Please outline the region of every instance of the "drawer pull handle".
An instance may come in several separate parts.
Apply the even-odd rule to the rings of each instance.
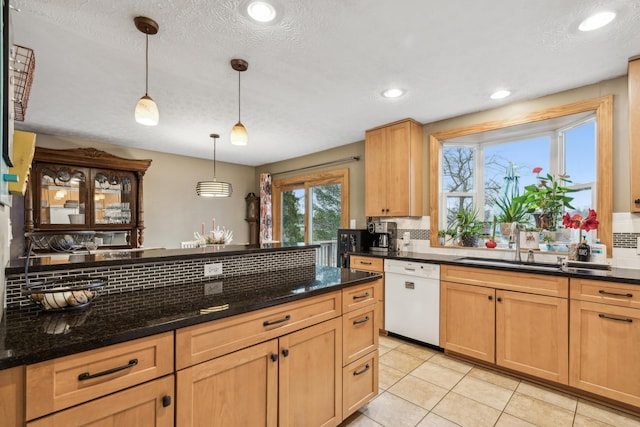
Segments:
[[[599,293],[603,295],[608,295],[613,296],[630,298],[633,297],[633,294],[629,293],[624,294],[618,293],[609,292],[604,290],[599,290]]]
[[[360,295],[354,295],[353,298],[355,300],[365,298],[367,298],[371,295],[367,292],[364,293],[366,294]]]
[[[287,315],[283,318],[278,320],[272,321],[265,321],[263,322],[263,326],[265,327],[285,322],[291,319],[291,315]]]
[[[359,261],[360,264],[365,265],[372,265],[372,262]]]
[[[360,324],[365,323],[370,320],[369,316],[366,316],[364,319],[360,320],[355,320],[353,321],[353,325],[357,325]]]
[[[368,364],[366,364],[365,368],[359,371],[354,371],[353,375],[356,376],[360,375],[366,372],[370,369],[370,365]]]
[[[127,365],[122,366],[110,369],[100,372],[93,374],[87,372],[79,374],[78,379],[79,381],[86,380],[103,376],[107,375],[127,369],[134,367],[138,364],[138,359],[131,359]]]
[[[619,318],[603,314],[599,314],[599,316],[600,318],[612,320],[630,323],[634,322],[633,321],[633,320],[629,318]]]
[[[171,405],[171,396],[166,395],[168,396],[163,396],[162,401],[162,405],[163,407],[167,407]]]

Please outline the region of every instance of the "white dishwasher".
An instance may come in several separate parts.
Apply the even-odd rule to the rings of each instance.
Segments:
[[[440,265],[390,259],[385,259],[384,263],[385,285],[385,327],[387,331],[412,339],[439,347],[439,313],[440,291]]]

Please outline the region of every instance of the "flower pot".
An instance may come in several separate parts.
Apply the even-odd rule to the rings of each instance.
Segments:
[[[466,235],[461,237],[461,242],[463,247],[476,247],[478,244],[478,235]]]
[[[509,237],[511,234],[511,230],[512,224],[511,222],[507,222],[505,223],[500,223],[500,234],[505,237]]]
[[[539,239],[540,233],[537,231],[520,231],[520,247],[526,249],[532,249],[539,250]]]

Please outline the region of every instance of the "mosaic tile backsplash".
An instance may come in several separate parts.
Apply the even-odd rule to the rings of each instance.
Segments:
[[[314,248],[238,256],[222,256],[154,263],[132,264],[117,266],[83,268],[70,270],[29,273],[30,280],[59,278],[79,275],[103,277],[108,278],[108,283],[102,290],[102,294],[115,294],[139,290],[198,283],[263,272],[272,272],[280,270],[289,270],[296,267],[315,266],[316,252]],[[21,289],[25,281],[25,274],[6,275],[6,304],[8,308],[34,304],[21,294]],[[215,277],[204,277],[203,273],[205,264],[214,262],[223,264],[223,274]]]

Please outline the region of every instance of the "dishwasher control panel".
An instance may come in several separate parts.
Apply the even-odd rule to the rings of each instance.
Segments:
[[[427,278],[440,279],[440,264],[432,264],[420,262],[405,261],[390,259],[385,259],[384,264],[384,273],[393,273]]]

